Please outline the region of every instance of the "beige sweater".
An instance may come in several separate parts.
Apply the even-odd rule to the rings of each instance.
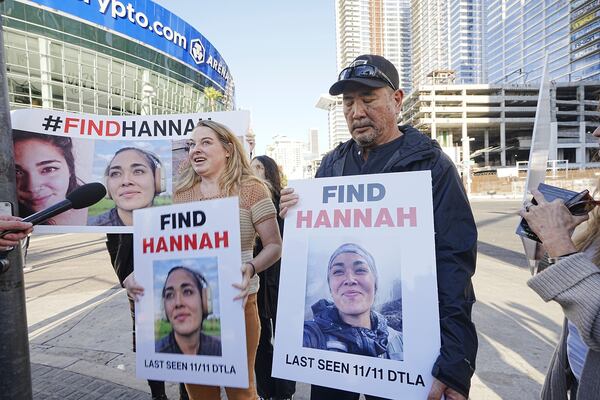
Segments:
[[[546,301],[555,300],[562,308],[566,318],[576,326],[583,340],[590,349],[584,364],[577,394],[577,400],[598,399],[600,392],[600,269],[584,254],[578,253],[564,259],[549,267],[529,280],[528,285]],[[567,323],[565,319],[562,336],[556,348],[547,373],[541,396],[542,400],[567,400],[567,391],[571,386],[569,379],[569,363],[567,357]]]
[[[256,234],[255,226],[260,223],[270,218],[276,218],[276,210],[273,204],[269,193],[265,186],[255,181],[250,181],[242,184],[239,195],[240,219],[240,234],[242,262],[246,262],[253,259],[253,250]],[[218,196],[210,198],[203,197],[200,192],[200,184],[185,191],[176,192],[173,197],[173,203],[180,203],[207,200],[222,197]],[[256,293],[259,288],[259,280],[258,275],[254,275],[250,282],[250,294]]]

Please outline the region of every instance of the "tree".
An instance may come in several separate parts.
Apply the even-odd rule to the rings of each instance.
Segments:
[[[216,111],[216,103],[224,97],[223,94],[216,89],[212,87],[205,87],[204,90],[204,94],[208,102],[209,107],[212,112]]]

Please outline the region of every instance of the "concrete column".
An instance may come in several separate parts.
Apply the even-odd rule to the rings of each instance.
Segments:
[[[586,162],[586,142],[585,119],[585,103],[584,105],[585,96],[584,87],[581,83],[577,88],[578,111],[579,131],[579,145],[576,150],[576,161],[580,166],[581,168],[585,168]]]
[[[500,128],[500,136],[501,158],[501,166],[504,167],[506,166],[506,134],[505,111],[505,91],[504,87],[501,91],[502,100],[501,101],[501,105]]]
[[[49,48],[50,44],[49,40],[44,38],[39,38],[38,41],[40,64],[41,85],[42,95],[42,107],[49,109],[53,108],[53,91],[50,82],[52,81],[51,76],[51,65]]]
[[[153,115],[153,100],[156,96],[155,88],[153,86],[150,81],[150,70],[144,70],[142,76],[142,80],[143,82],[141,90],[142,105],[141,110],[141,115]]]
[[[471,189],[472,179],[471,175],[470,152],[470,139],[466,131],[467,127],[466,123],[463,123],[462,143],[463,153],[463,177],[466,184],[466,190],[468,195],[472,194],[471,193]]]
[[[504,117],[502,117],[500,125],[500,136],[501,158],[501,166],[504,167],[506,166],[506,127],[504,119]]]
[[[430,106],[431,106],[431,118],[432,122],[431,127],[431,138],[433,139],[437,139],[437,133],[436,112],[435,90],[435,89],[432,89],[430,93],[430,94],[432,98]]]
[[[555,122],[551,122],[550,124],[551,128],[550,137],[549,147],[548,160],[556,160],[558,159],[558,155],[557,150],[558,149],[557,142],[558,137],[557,136],[557,123]]]
[[[490,148],[489,147],[489,131],[490,130],[486,129],[484,131],[484,149]],[[487,150],[484,154],[484,162],[487,167],[489,164],[489,153]]]
[[[470,139],[468,135],[467,115],[466,108],[466,89],[463,89],[462,94],[462,128],[461,132],[462,150],[463,176],[465,180],[467,188],[467,194],[471,193],[470,154]]]

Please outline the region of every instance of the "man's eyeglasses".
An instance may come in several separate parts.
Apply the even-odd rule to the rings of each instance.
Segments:
[[[370,64],[361,64],[359,65],[352,65],[346,68],[341,71],[338,77],[338,81],[349,79],[354,77],[357,78],[378,79],[383,81],[389,85],[392,89],[397,90],[395,86],[387,76],[380,70],[376,67]]]

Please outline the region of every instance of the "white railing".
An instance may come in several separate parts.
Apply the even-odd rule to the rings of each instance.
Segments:
[[[569,161],[567,160],[547,160],[547,166],[546,171],[552,171],[552,177],[555,178],[558,170],[565,170],[566,177],[568,177]],[[528,168],[528,161],[517,161],[516,166],[518,171],[526,171]]]

